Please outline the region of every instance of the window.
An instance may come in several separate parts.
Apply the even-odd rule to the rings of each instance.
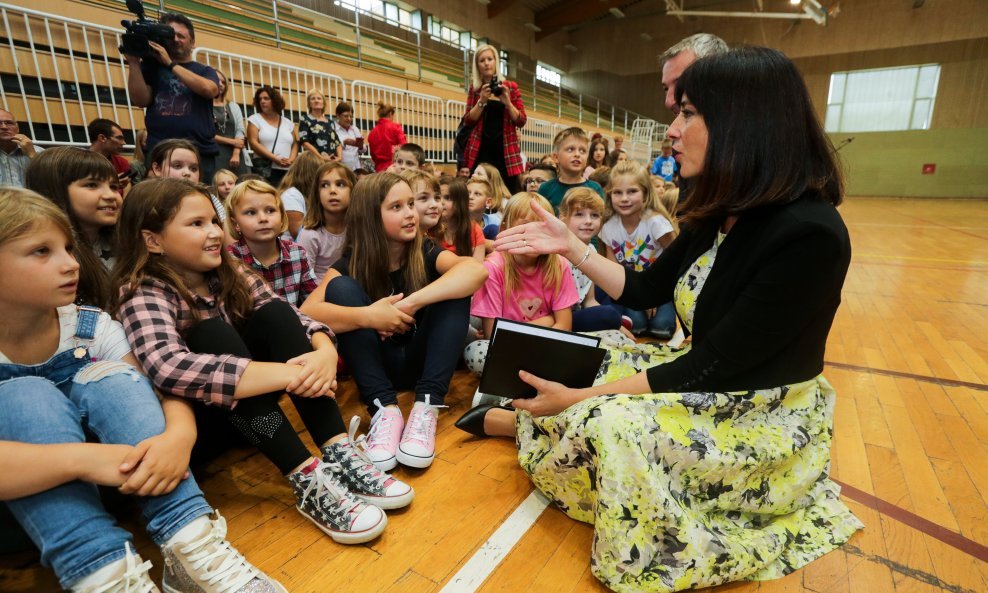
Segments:
[[[475,48],[478,40],[468,31],[464,31],[457,27],[434,18],[430,16],[427,21],[427,28],[428,32],[435,40],[444,42],[455,47],[464,48]]]
[[[825,122],[826,132],[857,132],[929,129],[941,66],[934,64],[915,66],[833,73],[831,78]]]
[[[538,63],[536,67],[536,78],[541,81],[556,87],[561,86],[561,73],[542,64]]]
[[[503,78],[508,78],[508,65],[509,57],[507,52],[503,49],[499,51],[500,76]]]
[[[363,13],[379,18],[391,24],[414,30],[420,29],[421,23],[421,15],[419,11],[409,11],[392,2],[377,0],[336,0],[335,4],[344,8],[355,11],[359,10]]]

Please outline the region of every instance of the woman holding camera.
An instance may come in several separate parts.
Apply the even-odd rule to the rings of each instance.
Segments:
[[[467,139],[463,157],[464,165],[473,171],[479,163],[488,163],[497,168],[512,192],[517,191],[517,178],[526,168],[521,156],[518,128],[525,126],[527,119],[518,84],[512,81],[498,79],[499,65],[498,52],[492,45],[483,44],[475,50],[471,86],[468,92],[466,113],[463,119],[464,125],[472,128]]]

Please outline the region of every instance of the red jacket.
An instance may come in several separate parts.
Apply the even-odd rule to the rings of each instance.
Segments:
[[[395,148],[408,142],[400,124],[395,123],[388,118],[381,118],[367,136],[370,154],[375,164],[376,172],[384,171],[392,164]]]
[[[520,143],[517,129],[523,127],[527,121],[527,117],[518,84],[512,81],[502,81],[502,85],[509,93],[510,101],[519,112],[518,123],[511,122],[506,109],[504,120],[504,141],[505,163],[508,174],[514,176],[521,174],[525,171],[525,164],[521,157]],[[464,150],[463,160],[468,168],[473,169],[480,148],[483,131],[483,115],[480,120],[474,124]],[[468,94],[466,112],[470,111],[477,102],[480,96],[479,90],[471,88]],[[496,97],[491,96],[490,100],[500,100]]]

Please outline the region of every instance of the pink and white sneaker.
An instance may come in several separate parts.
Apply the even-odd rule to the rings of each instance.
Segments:
[[[430,403],[431,395],[425,395],[426,401],[422,402],[415,402],[397,450],[397,461],[406,466],[417,468],[425,468],[430,466],[434,459],[435,453],[435,440],[438,412],[439,407]]]
[[[374,465],[382,471],[388,471],[397,466],[396,452],[398,448],[404,426],[404,421],[400,411],[396,406],[383,406],[378,398],[373,401],[378,408],[371,420],[370,430],[367,435],[366,448],[366,455]]]

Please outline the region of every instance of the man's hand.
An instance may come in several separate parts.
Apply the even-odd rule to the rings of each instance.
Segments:
[[[161,64],[166,66],[172,62],[172,60],[166,48],[157,43],[149,41],[149,45],[153,51],[155,57]]]
[[[35,157],[36,152],[34,148],[32,140],[24,134],[16,134],[10,139],[16,144],[23,154],[31,158]]]

